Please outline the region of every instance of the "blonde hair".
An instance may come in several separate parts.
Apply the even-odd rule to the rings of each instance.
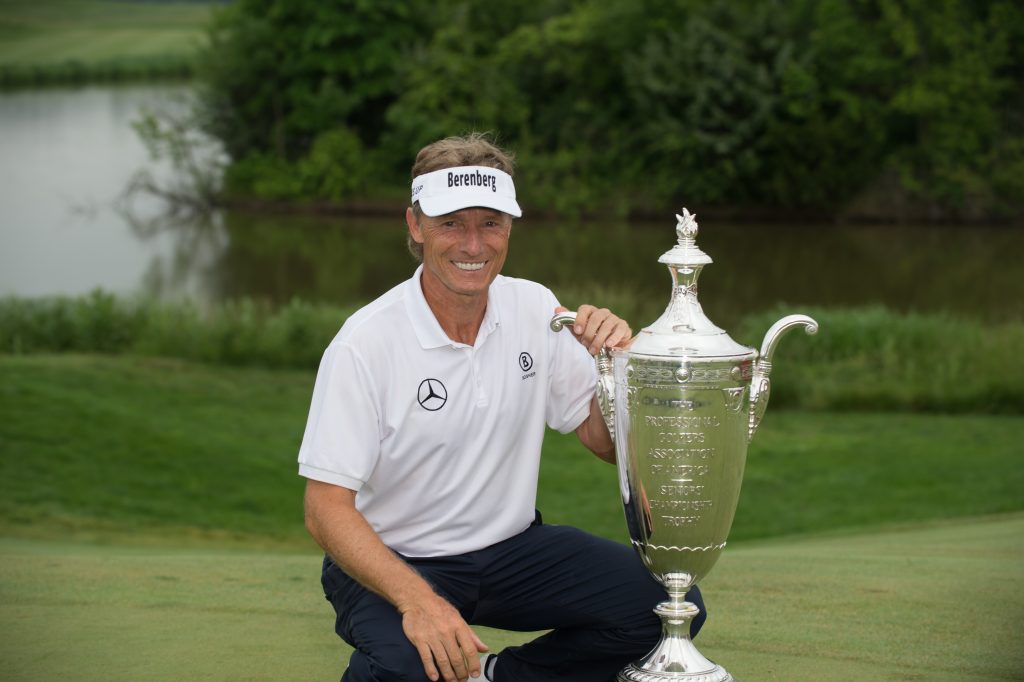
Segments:
[[[493,142],[489,133],[472,132],[464,136],[452,136],[434,142],[422,148],[418,153],[411,170],[411,179],[427,173],[442,169],[463,166],[485,166],[500,169],[512,177],[514,173],[514,156],[511,152],[501,149]],[[409,251],[418,262],[422,262],[423,254],[423,245],[414,241],[408,234],[407,243]],[[417,201],[411,205],[418,224],[423,214]]]

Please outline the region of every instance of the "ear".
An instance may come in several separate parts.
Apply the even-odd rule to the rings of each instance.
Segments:
[[[408,207],[406,213],[406,221],[410,236],[411,236],[414,242],[422,244],[424,240],[422,232],[412,208]]]

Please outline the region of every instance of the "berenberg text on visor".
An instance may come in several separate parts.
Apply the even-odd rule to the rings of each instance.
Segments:
[[[472,173],[457,173],[447,172],[448,187],[469,186],[474,186],[489,187],[493,192],[497,192],[496,185],[496,176],[476,171]]]

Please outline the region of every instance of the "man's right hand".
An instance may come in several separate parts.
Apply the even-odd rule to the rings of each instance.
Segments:
[[[355,506],[356,491],[309,479],[306,491],[306,524],[312,536],[346,573],[365,587],[392,603],[402,616],[403,632],[420,654],[427,677],[435,682],[443,678],[447,682],[465,682],[469,676],[480,676],[479,653],[488,650],[452,605],[437,594],[419,574],[386,547]]]
[[[411,606],[399,606],[405,635],[418,651],[428,678],[434,681],[442,679],[446,682],[465,682],[469,677],[478,678],[481,672],[479,654],[489,650],[454,607],[441,597],[434,594],[432,598],[421,599]]]

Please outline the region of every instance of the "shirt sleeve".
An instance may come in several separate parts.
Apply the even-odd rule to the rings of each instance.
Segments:
[[[552,370],[549,376],[548,398],[545,416],[547,426],[562,433],[568,433],[577,429],[589,415],[591,402],[596,389],[597,377],[596,364],[594,359],[572,333],[569,328],[549,335],[549,349]],[[553,294],[550,294],[550,310],[554,310],[558,303]]]
[[[298,457],[300,476],[358,491],[369,478],[376,464],[380,451],[380,431],[379,402],[372,375],[362,358],[355,349],[344,343],[334,342],[326,350],[319,367],[306,426]]]

